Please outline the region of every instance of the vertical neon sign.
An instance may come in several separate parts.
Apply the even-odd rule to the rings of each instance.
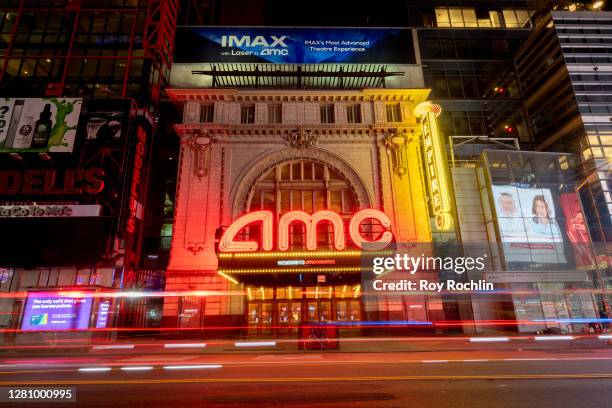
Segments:
[[[445,166],[447,162],[444,147],[444,143],[438,130],[437,125],[436,118],[441,112],[441,106],[428,102],[423,102],[416,107],[414,112],[416,116],[421,117],[423,148],[425,159],[427,179],[429,187],[430,196],[430,200],[437,228],[442,231],[448,230],[452,227],[451,203],[450,188]]]

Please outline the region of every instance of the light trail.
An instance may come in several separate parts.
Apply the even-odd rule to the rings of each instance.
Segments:
[[[236,343],[240,343],[242,347],[249,347],[241,344],[251,344],[258,346],[285,344],[297,344],[300,340],[296,338],[289,338],[285,339],[276,339],[262,340],[255,342],[237,342],[233,339],[191,343],[167,343],[162,340],[137,343],[122,344],[103,342],[105,343],[74,343],[70,341],[60,341],[67,344],[48,345],[45,340],[37,344],[1,345],[0,349],[4,350],[53,349],[90,349],[94,351],[117,350],[129,350],[151,348],[161,348],[169,350],[178,349],[225,347],[229,345],[236,346]],[[327,338],[328,341],[337,341],[343,343],[369,343],[396,342],[399,346],[403,343],[433,341],[455,343],[459,342],[478,343],[484,343],[520,341],[542,341],[586,339],[611,340],[612,334],[585,334],[559,335],[519,335],[508,337],[437,336],[417,336],[403,337],[399,336],[387,337],[377,337]]]
[[[198,290],[176,291],[160,291],[156,292],[148,291],[90,292],[88,291],[69,290],[61,291],[35,292],[37,296],[72,297],[83,298],[109,298],[118,299],[125,298],[129,299],[142,298],[154,298],[177,297],[192,296],[190,297],[225,296],[247,296],[247,291],[212,291]],[[521,289],[517,290],[511,289],[497,289],[492,291],[447,291],[435,292],[436,295],[443,294],[467,294],[478,295],[505,294],[521,296],[521,295],[528,296],[535,294],[546,295],[594,293],[603,295],[604,291],[600,289],[576,289],[554,290]],[[25,299],[28,295],[28,291],[20,291],[16,292],[4,292],[0,293],[0,298],[13,299]],[[418,296],[435,293],[431,291],[410,291],[408,292],[395,292],[399,295]]]

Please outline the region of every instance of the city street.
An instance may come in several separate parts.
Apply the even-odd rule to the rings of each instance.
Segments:
[[[78,406],[152,406],[267,407],[275,405],[298,407],[356,406],[379,407],[436,406],[454,407],[515,406],[529,407],[564,406],[598,407],[606,406],[612,397],[612,349],[550,349],[524,351],[510,350],[389,353],[283,353],[251,352],[228,354],[203,354],[199,352],[134,354],[130,352],[90,353],[78,356],[36,357],[5,357],[1,359],[0,386],[75,386]]]

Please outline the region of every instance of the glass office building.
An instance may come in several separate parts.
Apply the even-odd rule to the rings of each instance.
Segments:
[[[580,155],[582,162],[582,181],[580,191],[590,231],[594,241],[609,242],[612,238],[612,168],[610,162],[612,151],[612,111],[611,82],[612,58],[610,54],[611,44],[607,34],[612,33],[611,12],[553,12],[543,19],[516,55],[516,65],[524,97],[525,107],[536,145],[535,150],[571,152]]]

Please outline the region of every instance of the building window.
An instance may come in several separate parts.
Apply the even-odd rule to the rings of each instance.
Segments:
[[[436,8],[436,19],[438,27],[478,27],[475,9],[471,8]]]
[[[333,123],[335,122],[334,117],[334,105],[332,104],[328,104],[324,105],[320,105],[320,113],[321,123]]]
[[[402,121],[401,116],[401,107],[399,103],[396,103],[392,104],[387,104],[386,107],[386,114],[387,122],[400,122]]]
[[[251,104],[247,105],[242,105],[241,108],[241,123],[244,124],[253,124],[255,121],[255,105]]]
[[[162,226],[160,236],[160,249],[165,250],[169,250],[171,247],[172,234],[173,228],[173,224],[171,223],[164,223]]]
[[[269,105],[268,106],[268,122],[271,124],[278,124],[282,123],[282,104],[271,104]]]
[[[490,11],[489,14],[490,20],[492,27],[502,27],[502,24],[499,11]],[[479,19],[479,23],[480,25],[480,21]]]
[[[522,10],[504,9],[502,13],[505,21],[505,26],[509,28],[522,28],[531,26],[530,22],[529,13],[527,10]]]
[[[360,104],[356,104],[354,105],[348,105],[347,108],[347,122],[350,123],[362,123],[361,112],[361,106]]]
[[[203,104],[201,108],[201,122],[204,123],[209,123],[213,122],[214,118],[214,104]]]
[[[503,27],[500,17],[500,12],[495,10],[478,9],[470,8],[436,8],[436,21],[438,27],[450,27],[469,28],[478,27],[482,28]],[[527,13],[527,10],[517,10],[517,13]],[[508,22],[505,24],[509,27],[520,27],[516,25],[508,25]],[[503,12],[505,18],[506,11],[511,12],[515,10],[506,10]],[[511,24],[515,24],[514,18]]]

